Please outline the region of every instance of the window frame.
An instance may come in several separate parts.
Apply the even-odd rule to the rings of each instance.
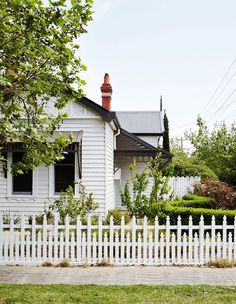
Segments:
[[[81,164],[79,169],[79,164],[78,153],[82,154],[82,147],[81,143],[74,143],[76,146],[75,150],[73,152],[69,150],[65,150],[65,152],[74,153],[74,175],[75,181],[74,190],[75,198],[78,197],[79,183],[81,179],[81,172],[78,172],[81,170],[82,166],[82,164]],[[55,167],[54,165],[50,165],[49,168],[49,198],[58,198],[60,194],[59,192],[55,192]],[[80,161],[82,157],[83,156],[80,156]]]
[[[31,194],[22,192],[23,193],[17,192],[18,193],[13,193],[13,176],[11,172],[11,168],[13,161],[13,153],[15,152],[9,151],[7,153],[7,169],[8,167],[7,176],[7,196],[10,197],[17,197],[17,196],[21,198],[29,198],[36,197],[38,193],[37,194],[38,175],[38,168],[35,168],[32,172],[32,192]]]

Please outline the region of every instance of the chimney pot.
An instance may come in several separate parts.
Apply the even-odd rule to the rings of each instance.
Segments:
[[[109,74],[107,73],[105,73],[104,78],[104,82],[101,87],[102,99],[102,104],[103,108],[104,108],[109,111],[111,110],[111,104],[112,86],[110,84]]]

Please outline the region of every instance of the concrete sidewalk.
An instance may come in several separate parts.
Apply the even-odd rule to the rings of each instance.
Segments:
[[[17,266],[0,266],[0,283],[31,284],[62,284],[81,285],[85,284],[108,285],[134,285],[138,284],[159,285],[175,285],[184,284],[197,285],[201,284],[214,285],[236,285],[236,268],[225,269],[190,267],[138,267],[134,266],[128,267],[91,267],[85,268],[81,267],[63,268],[49,267],[51,268],[39,267]]]

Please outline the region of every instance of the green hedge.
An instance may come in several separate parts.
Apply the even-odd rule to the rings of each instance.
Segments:
[[[183,200],[170,202],[171,206],[181,207],[196,208],[201,208],[216,209],[217,207],[213,200],[211,198],[194,195],[187,195],[183,197]]]
[[[236,210],[229,210],[213,209],[199,208],[187,207],[179,205],[173,205],[173,202],[165,202],[161,203],[153,204],[148,213],[147,216],[151,221],[154,221],[155,217],[158,216],[160,224],[164,224],[167,216],[170,216],[171,224],[176,224],[178,216],[181,216],[182,224],[188,225],[189,219],[190,214],[193,219],[193,224],[198,224],[200,220],[201,215],[205,216],[204,217],[204,223],[208,225],[212,224],[211,223],[212,217],[214,215],[216,220],[216,224],[222,224],[223,216],[226,215],[227,217],[227,223],[232,225],[234,222],[234,218],[236,215]]]

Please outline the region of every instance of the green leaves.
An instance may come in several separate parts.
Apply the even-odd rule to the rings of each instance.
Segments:
[[[191,143],[194,146],[195,150],[193,154],[195,158],[207,165],[222,181],[235,185],[236,183],[236,128],[235,124],[230,125],[232,126],[227,127],[225,123],[215,125],[212,131],[209,130],[205,122],[198,116],[197,124],[198,130],[195,132],[187,132],[186,137]]]
[[[136,162],[134,161],[130,168],[130,178],[126,182],[124,190],[120,189],[120,193],[121,197],[122,205],[126,206],[131,215],[135,215],[141,217],[148,215],[152,206],[160,203],[165,201],[165,197],[166,199],[169,194],[171,195],[171,190],[169,184],[168,185],[169,179],[162,175],[162,171],[160,169],[162,165],[162,160],[160,155],[158,155],[152,159],[141,172],[136,172]],[[151,191],[149,195],[146,194],[151,187]]]
[[[0,153],[10,137],[13,141],[22,141],[27,149],[24,161],[25,168],[42,164],[42,159],[47,165],[53,162],[53,156],[57,157],[63,147],[71,142],[72,138],[63,139],[59,144],[57,140],[52,144],[50,139],[53,133],[66,117],[56,111],[65,107],[69,100],[81,97],[82,93],[82,87],[85,83],[80,79],[79,74],[81,70],[86,70],[78,55],[78,42],[75,38],[86,32],[85,28],[92,17],[92,1],[62,1],[20,0],[3,0],[0,4],[1,25],[0,30],[0,44],[1,48],[0,57],[0,117],[1,121],[0,128]],[[50,115],[47,111],[48,100],[53,100],[56,114]],[[67,94],[68,87],[72,92],[71,96]],[[37,159],[41,150],[43,158]],[[73,88],[77,88],[76,92]]]

